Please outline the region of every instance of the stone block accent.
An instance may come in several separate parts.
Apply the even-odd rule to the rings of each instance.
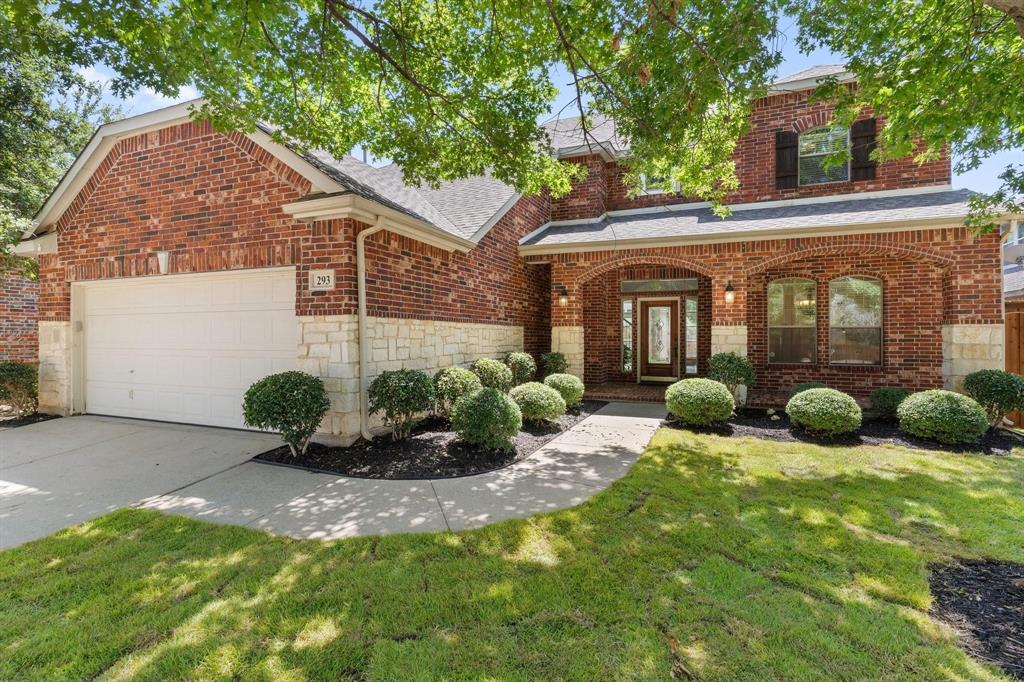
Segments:
[[[943,382],[946,389],[958,391],[962,389],[963,379],[970,373],[983,369],[1003,369],[1005,360],[1005,330],[1003,324],[947,324],[942,326],[943,367]]]
[[[552,352],[558,352],[565,355],[568,365],[567,372],[582,379],[584,375],[584,328],[580,326],[563,326],[561,327],[552,327],[552,335],[551,344]]]
[[[67,415],[71,410],[71,322],[40,321],[38,325],[39,349],[39,410],[45,413]]]
[[[747,325],[712,325],[711,330],[711,353],[732,352],[745,357],[747,356]]]

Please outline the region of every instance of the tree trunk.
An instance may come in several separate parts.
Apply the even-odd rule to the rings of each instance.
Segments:
[[[1015,22],[1019,34],[1024,38],[1024,0],[983,0],[985,4],[1008,15]]]

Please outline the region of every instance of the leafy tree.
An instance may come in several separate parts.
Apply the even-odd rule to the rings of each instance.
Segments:
[[[277,137],[342,155],[355,146],[402,164],[407,181],[434,183],[489,171],[527,194],[545,189],[561,196],[584,171],[576,164],[561,164],[551,157],[549,137],[535,125],[557,96],[561,69],[568,70],[574,109],[612,118],[632,149],[628,179],[635,185],[640,174],[679,184],[683,194],[719,201],[737,184],[731,156],[739,136],[747,129],[752,101],[765,94],[780,61],[779,18],[795,16],[802,48],[825,46],[848,58],[863,87],[855,93],[831,83],[820,94],[837,102],[836,122],[847,122],[867,103],[890,122],[881,133],[878,157],[934,158],[949,145],[960,169],[970,169],[995,152],[1024,144],[1019,107],[1024,98],[1024,44],[1020,0],[921,0],[912,3],[889,0],[611,0],[276,0],[213,3],[194,0],[88,3],[71,0],[8,0],[8,16],[19,29],[20,45],[39,49],[38,25],[53,16],[74,38],[48,42],[48,49],[75,64],[102,60],[119,72],[111,87],[120,95],[144,86],[170,96],[192,83],[207,100],[199,112],[220,127],[251,130],[260,119],[277,125]],[[977,205],[976,223],[987,224],[994,201],[1020,206],[1024,167],[1010,166],[999,191]],[[578,128],[587,139],[598,118],[583,116]]]
[[[52,54],[26,43],[13,23],[5,19],[4,10],[0,10],[0,273],[14,269],[32,277],[35,261],[16,257],[10,251],[10,247],[18,242],[31,219],[85,144],[97,125],[117,115],[117,109],[101,103],[101,88],[77,72],[71,59],[58,52]],[[59,43],[68,35],[52,21],[42,21],[34,26],[40,41]]]

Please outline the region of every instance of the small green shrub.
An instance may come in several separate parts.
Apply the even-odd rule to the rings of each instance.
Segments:
[[[565,355],[559,352],[550,352],[542,355],[541,358],[545,376],[549,376],[553,374],[559,374],[567,372],[568,364]]]
[[[508,395],[519,407],[524,420],[532,421],[555,420],[566,412],[566,403],[558,391],[544,384],[536,382],[528,382],[512,388]]]
[[[461,438],[467,442],[489,450],[510,450],[514,447],[512,439],[522,427],[522,413],[514,401],[503,392],[492,387],[486,387],[473,394],[461,398],[455,403],[452,413],[452,427]]]
[[[557,373],[547,376],[544,381],[544,384],[558,391],[561,396],[569,408],[576,406],[582,402],[585,391],[585,386],[582,380],[572,374]]]
[[[987,415],[983,407],[971,397],[950,391],[936,389],[912,394],[901,403],[897,411],[900,429],[908,434],[937,441],[945,444],[968,443],[976,442],[988,429]]]
[[[790,398],[804,391],[817,388],[828,388],[824,383],[815,381],[809,381],[807,382],[802,382],[794,385],[791,389],[789,395]]]
[[[383,421],[392,428],[394,440],[401,440],[409,435],[416,423],[418,415],[431,409],[435,402],[434,384],[431,378],[424,372],[411,369],[382,372],[371,382],[368,393],[369,410],[371,415],[383,412]]]
[[[38,406],[38,369],[33,365],[12,361],[0,362],[0,400],[10,404],[19,415],[27,415],[34,414]]]
[[[756,373],[752,364],[747,358],[732,352],[725,352],[712,355],[708,361],[708,367],[707,378],[724,384],[733,396],[737,396],[738,386],[752,387],[756,380]]]
[[[786,405],[787,414],[793,423],[813,433],[834,436],[855,432],[862,424],[862,412],[856,401],[850,396],[837,390],[826,388],[811,388],[795,394]]]
[[[490,358],[480,358],[473,362],[470,369],[476,374],[484,388],[494,388],[505,393],[512,387],[513,377],[512,373],[508,366],[498,360]]]
[[[726,421],[732,416],[735,406],[733,395],[723,383],[705,378],[692,378],[678,381],[667,388],[665,398],[668,411],[684,424],[696,426],[704,426]]]
[[[870,397],[870,402],[872,410],[878,419],[895,420],[897,416],[897,409],[904,399],[911,395],[911,391],[901,388],[878,388],[871,392]]]
[[[505,363],[509,368],[512,374],[513,385],[517,386],[529,382],[533,380],[537,369],[536,364],[533,358],[530,354],[523,352],[509,352],[505,358]]]
[[[964,391],[981,405],[988,415],[990,427],[998,426],[1009,412],[1024,408],[1024,377],[1002,370],[978,370],[966,376],[963,385]]]
[[[246,425],[258,429],[279,432],[294,456],[305,453],[310,439],[323,419],[331,404],[322,380],[300,371],[288,371],[268,376],[256,382],[246,391],[243,401],[243,412]]]
[[[457,400],[465,395],[471,394],[481,389],[482,385],[477,375],[468,369],[452,366],[438,371],[434,377],[434,382],[436,411],[442,416],[449,416],[452,408]]]

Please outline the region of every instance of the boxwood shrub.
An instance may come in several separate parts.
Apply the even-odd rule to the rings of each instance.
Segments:
[[[717,381],[701,378],[692,378],[679,381],[668,387],[665,395],[666,405],[669,412],[686,425],[703,426],[724,422],[732,416],[735,406],[733,395],[725,385]]]
[[[752,387],[756,379],[756,373],[752,364],[747,358],[732,352],[724,352],[712,355],[708,361],[707,378],[724,384],[733,396],[737,395],[738,386]]]
[[[937,389],[919,392],[907,397],[899,406],[897,413],[901,430],[911,435],[934,440],[944,444],[974,443],[988,430],[988,422],[986,412],[978,402],[968,396],[945,390]]]
[[[559,373],[549,375],[545,378],[544,384],[558,391],[565,402],[568,408],[574,407],[582,402],[585,391],[585,386],[582,380],[572,374]]]
[[[974,372],[966,376],[963,385],[964,391],[982,406],[988,417],[990,427],[998,426],[1009,412],[1024,408],[1024,377],[1002,370],[987,369]]]
[[[816,388],[827,388],[825,383],[814,381],[796,383],[791,389],[789,395],[790,398],[804,391]]]
[[[486,387],[473,394],[461,397],[455,404],[452,413],[452,427],[464,441],[489,450],[511,450],[514,446],[512,440],[522,427],[522,413],[514,401],[506,393],[491,387]]]
[[[382,372],[371,382],[368,393],[369,410],[371,414],[383,413],[384,422],[392,428],[393,439],[402,440],[410,434],[417,421],[417,416],[432,409],[435,404],[435,394],[433,380],[425,372],[404,368],[399,370]]]
[[[559,352],[550,352],[542,355],[541,358],[545,376],[564,373],[566,372],[568,366],[566,356]]]
[[[246,425],[258,429],[279,432],[295,457],[306,452],[309,441],[330,407],[328,395],[321,379],[299,371],[288,371],[265,377],[252,385],[246,392],[243,399],[243,414]]]
[[[512,387],[513,377],[512,373],[508,366],[498,360],[490,358],[479,358],[473,362],[470,368],[478,377],[485,388],[494,388],[505,393]]]
[[[538,382],[528,382],[510,389],[509,396],[519,407],[524,420],[532,421],[555,420],[566,412],[566,403],[559,392],[555,389]]]
[[[509,368],[512,374],[513,385],[517,386],[529,382],[533,380],[537,369],[536,364],[533,358],[530,354],[523,352],[509,352],[505,358],[505,363]]]
[[[828,388],[812,388],[797,393],[787,403],[786,412],[792,422],[812,433],[833,436],[855,432],[862,424],[862,412],[856,401],[850,396],[837,390]]]
[[[0,400],[10,404],[19,415],[29,415],[35,413],[38,406],[38,369],[33,365],[12,361],[0,362]]]
[[[465,395],[471,394],[481,389],[482,385],[477,375],[468,369],[456,366],[452,366],[438,371],[434,377],[435,403],[437,413],[442,416],[449,416],[452,408],[457,400]]]
[[[897,410],[899,406],[912,392],[903,388],[887,387],[875,389],[870,395],[870,402],[872,410],[878,419],[895,420],[897,416]]]

